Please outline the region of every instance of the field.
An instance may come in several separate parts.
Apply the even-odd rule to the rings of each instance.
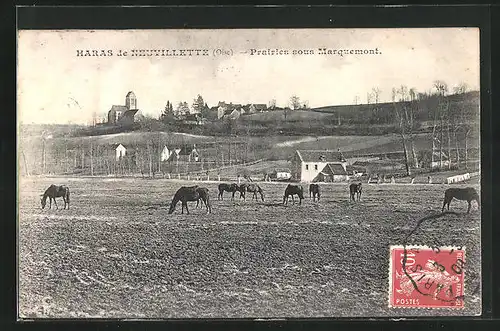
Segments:
[[[430,309],[388,309],[389,246],[402,244],[404,239],[415,227],[419,218],[439,212],[445,185],[401,184],[365,185],[361,202],[348,202],[347,184],[324,184],[321,203],[304,200],[302,205],[281,205],[284,184],[262,183],[266,201],[231,201],[227,192],[224,201],[216,201],[216,182],[200,184],[210,188],[213,213],[208,215],[190,202],[190,215],[180,215],[180,204],[174,214],[168,216],[168,205],[176,189],[186,183],[169,180],[81,178],[31,178],[19,180],[19,309],[21,317],[189,318],[320,317],[475,315],[481,312],[480,214],[475,204],[469,215],[465,214],[467,203],[454,201],[450,207],[460,215],[444,217],[435,222],[423,223],[409,240],[412,244],[429,245],[434,243],[464,245],[466,249],[465,306],[464,310]],[[71,189],[71,210],[40,210],[40,194],[51,183],[67,184]]]

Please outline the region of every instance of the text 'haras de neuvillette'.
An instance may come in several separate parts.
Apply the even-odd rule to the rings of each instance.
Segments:
[[[170,56],[174,57],[191,56],[210,56],[209,49],[142,49],[120,50],[114,50],[110,49],[104,50],[89,49],[85,50],[76,50],[76,55],[80,57],[97,56],[138,56],[146,56],[150,57],[155,56],[159,57],[162,56],[168,57]]]
[[[81,57],[108,57],[112,56],[133,57],[193,57],[216,56],[229,56],[234,54],[231,49],[222,49],[218,48],[213,50],[209,49],[137,49],[123,50],[103,49],[99,50],[95,49],[80,49],[76,50],[76,56]],[[350,55],[379,55],[383,53],[377,48],[369,49],[342,49],[324,48],[308,49],[250,49],[246,51],[241,51],[238,53],[254,56],[294,55],[335,55],[339,56]]]

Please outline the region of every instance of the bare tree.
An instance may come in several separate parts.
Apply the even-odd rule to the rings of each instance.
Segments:
[[[447,83],[441,80],[436,80],[435,82],[434,80],[433,86],[436,90],[438,95],[444,96],[446,95],[448,91],[448,87]]]
[[[373,89],[372,87],[372,93],[375,103],[379,103],[381,91],[378,87],[374,87]]]
[[[372,93],[368,92],[367,95],[367,104],[368,104],[372,103],[372,99],[373,97]]]
[[[392,88],[391,93],[391,99],[393,103],[397,101],[396,100],[398,92],[396,88]]]
[[[449,119],[449,102],[446,97],[448,90],[448,86],[445,82],[440,80],[436,80],[433,85],[437,92],[439,100],[437,109],[434,117],[433,130],[433,156],[435,148],[434,140],[438,140],[439,144],[439,152],[440,168],[442,168],[443,160],[443,137],[444,123],[445,119]],[[440,127],[439,136],[439,140],[436,136],[436,128],[438,118],[439,120],[439,129]]]
[[[269,101],[268,108],[273,109],[276,107],[276,101],[277,100],[273,99]]]
[[[91,176],[94,176],[94,170],[93,153],[94,155],[93,148],[93,144],[94,143],[90,142],[90,166]]]
[[[393,89],[393,98],[394,101],[399,93],[399,102],[393,101],[393,105],[396,113],[396,118],[398,122],[399,129],[399,133],[401,137],[401,142],[402,142],[405,161],[406,174],[410,177],[411,173],[408,155],[407,144],[413,125],[413,115],[410,109],[404,101],[405,101],[407,97],[407,93],[408,89],[403,85],[398,89]]]
[[[410,100],[408,112],[406,116],[407,120],[408,128],[408,136],[410,144],[410,147],[412,155],[412,166],[418,169],[419,165],[417,154],[415,148],[415,136],[414,134],[415,128],[414,126],[416,122],[414,120],[418,107],[417,92],[415,88],[410,88],[408,93]]]
[[[414,88],[410,88],[408,92],[409,93],[410,101],[415,101],[417,98],[417,90]]]
[[[454,93],[457,94],[463,94],[467,92],[469,88],[467,84],[464,82],[462,82],[453,88]]]
[[[153,148],[151,145],[149,140],[148,139],[147,145],[147,149],[149,168],[149,177],[153,177],[154,176],[153,169],[153,157],[152,152],[153,154]]]
[[[290,103],[290,109],[295,110],[299,109],[301,108],[301,104],[300,99],[298,96],[294,95],[290,98],[289,105]]]

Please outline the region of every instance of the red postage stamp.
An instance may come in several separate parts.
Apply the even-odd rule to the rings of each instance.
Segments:
[[[465,247],[456,248],[452,247],[447,247],[405,246],[391,246],[390,250],[389,301],[389,307],[396,308],[464,308],[464,303]]]

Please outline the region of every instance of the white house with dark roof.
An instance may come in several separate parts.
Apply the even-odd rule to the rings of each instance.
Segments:
[[[127,152],[127,151],[126,147],[121,144],[114,144],[113,146],[115,150],[116,156],[115,155],[116,161],[118,161],[126,156]]]
[[[347,162],[343,155],[340,151],[324,150],[296,150],[291,162],[292,178],[301,182],[324,182],[345,181],[350,179],[346,170]]]

